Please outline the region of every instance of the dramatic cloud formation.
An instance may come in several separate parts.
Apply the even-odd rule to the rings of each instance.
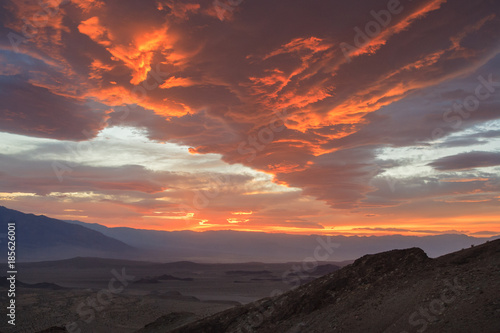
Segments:
[[[500,170],[500,4],[493,0],[434,0],[414,1],[380,0],[367,2],[303,1],[185,1],[167,0],[129,1],[107,0],[23,1],[1,0],[0,95],[2,102],[0,109],[0,197],[11,208],[100,223],[162,229],[227,229],[296,232],[433,234],[458,229],[470,233],[499,232]]]

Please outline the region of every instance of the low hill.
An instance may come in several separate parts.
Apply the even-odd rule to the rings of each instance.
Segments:
[[[233,308],[204,319],[174,329],[170,326],[163,327],[163,332],[187,333],[192,332],[217,333],[224,332],[257,332],[266,333],[285,332],[289,333],[312,332],[374,332],[397,333],[424,332],[467,332],[498,333],[500,326],[500,239],[434,259],[429,258],[420,248],[397,250],[361,257],[352,264],[281,295]],[[160,321],[141,332],[158,331],[162,329]]]

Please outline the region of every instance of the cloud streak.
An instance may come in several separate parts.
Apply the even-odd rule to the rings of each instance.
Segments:
[[[429,164],[431,166],[436,169],[441,171],[454,170],[460,170],[477,168],[497,166],[500,165],[500,153],[490,152],[473,151],[471,152],[463,153],[451,156],[447,156],[439,159]]]

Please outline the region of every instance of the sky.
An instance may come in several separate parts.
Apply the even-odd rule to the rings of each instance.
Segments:
[[[250,0],[178,1],[0,0],[0,201],[5,207],[61,219],[156,230],[231,230],[316,234],[367,235],[426,235],[460,233],[483,237],[500,234],[500,3],[495,0],[344,1]]]

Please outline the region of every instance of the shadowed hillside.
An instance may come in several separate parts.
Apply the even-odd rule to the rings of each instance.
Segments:
[[[11,221],[16,221],[16,231],[17,261],[24,261],[53,260],[69,258],[77,256],[94,256],[117,257],[125,258],[134,253],[135,249],[119,240],[106,236],[99,232],[77,225],[71,224],[55,219],[44,216],[39,216],[32,214],[26,214],[0,206],[0,226],[3,231],[4,237],[7,230],[7,223]],[[1,239],[0,248],[6,250],[6,238]],[[6,256],[3,256],[0,260],[6,260]]]
[[[150,325],[140,332],[156,332],[163,328],[164,332],[186,333],[191,332],[217,333],[224,332],[258,332],[265,333],[286,332],[290,333],[307,332],[375,332],[398,333],[421,332],[470,332],[497,333],[500,326],[500,239],[431,260],[421,249],[415,248],[399,250],[364,256],[348,266],[274,298],[268,298],[243,306],[233,308],[196,322],[172,329],[179,324],[168,326],[162,321]]]

